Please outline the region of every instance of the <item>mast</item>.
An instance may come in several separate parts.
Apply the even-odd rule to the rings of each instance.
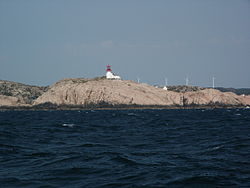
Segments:
[[[167,85],[168,85],[168,81],[166,77],[165,80],[165,86],[162,88],[167,91],[168,90]]]
[[[188,86],[189,82],[189,78],[187,76],[186,78],[186,86]]]
[[[169,79],[165,78],[165,86],[168,86],[168,80]]]

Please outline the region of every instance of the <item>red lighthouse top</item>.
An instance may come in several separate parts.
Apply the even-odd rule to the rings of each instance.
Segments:
[[[106,70],[107,72],[111,72],[112,70],[111,71],[111,66],[109,65],[107,65],[107,69]]]

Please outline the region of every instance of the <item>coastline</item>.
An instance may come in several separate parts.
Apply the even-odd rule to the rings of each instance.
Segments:
[[[200,105],[180,106],[161,106],[151,105],[153,106],[147,105],[143,106],[135,105],[127,105],[107,106],[86,106],[88,107],[82,106],[74,106],[64,105],[56,106],[56,105],[52,107],[40,106],[0,106],[0,111],[51,111],[49,110],[58,111],[64,111],[85,110],[155,110],[165,109],[168,110],[175,110],[196,109],[248,109],[248,106],[244,106],[240,105],[239,106],[225,105]]]
[[[203,88],[195,86],[169,86],[168,90],[166,90],[143,83],[139,83],[129,80],[115,80],[102,77],[93,79],[77,78],[63,79],[50,86],[46,87],[31,86],[19,83],[7,81],[0,81],[0,110],[94,110],[116,110],[139,109],[202,109],[225,108],[247,108],[250,104],[250,95],[240,95],[230,92],[222,92],[218,90],[209,88]]]

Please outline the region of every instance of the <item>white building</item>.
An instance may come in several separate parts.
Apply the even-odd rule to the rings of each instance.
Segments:
[[[116,75],[112,72],[111,67],[110,65],[107,65],[106,74],[106,78],[109,79],[121,80],[121,77]]]
[[[169,89],[165,86],[164,85],[163,90],[167,90],[166,91]]]

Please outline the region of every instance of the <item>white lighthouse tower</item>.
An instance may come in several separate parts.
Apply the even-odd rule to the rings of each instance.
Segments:
[[[107,65],[106,74],[106,78],[109,79],[121,80],[121,77],[116,75],[112,72],[111,67],[110,65]]]

